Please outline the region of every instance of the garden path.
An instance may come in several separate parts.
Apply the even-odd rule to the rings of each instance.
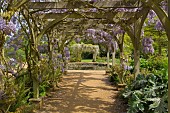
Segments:
[[[44,105],[42,109],[34,112],[38,113],[126,113],[125,107],[122,100],[121,100],[117,97],[118,93],[118,92],[114,86],[109,83],[108,77],[109,76],[105,75],[105,71],[99,70],[69,70],[67,75],[63,76],[62,82],[60,84],[59,83],[60,87],[57,91],[50,92],[51,97],[46,97],[44,101]]]

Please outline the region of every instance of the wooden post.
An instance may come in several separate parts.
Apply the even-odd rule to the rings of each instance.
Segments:
[[[32,96],[36,99],[40,98],[39,97],[39,84],[36,79],[33,79],[33,92],[34,96]],[[36,77],[37,77],[37,76],[36,75]]]
[[[112,66],[116,65],[115,64],[115,49],[113,53],[112,51]]]
[[[109,69],[110,68],[109,63],[109,49],[107,52],[107,68]]]
[[[95,51],[93,54],[93,62],[96,62],[96,57],[97,55]]]
[[[139,46],[138,48],[139,44],[137,43],[135,43],[134,54],[134,67],[135,65],[134,70],[135,77],[134,78],[136,78],[136,76],[140,73],[140,69],[139,71],[140,67],[140,59],[139,61],[140,57],[140,55]]]

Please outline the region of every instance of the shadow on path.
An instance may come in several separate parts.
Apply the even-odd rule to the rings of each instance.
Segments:
[[[61,84],[61,88],[57,91],[51,92],[52,97],[49,97],[45,98],[44,103],[45,103],[42,109],[38,111],[35,112],[38,113],[126,113],[126,110],[122,107],[121,99],[120,102],[117,98],[117,94],[116,87],[111,86],[111,85],[108,81],[107,75],[105,75],[105,71],[99,71],[79,70],[70,70],[67,75],[64,76]]]

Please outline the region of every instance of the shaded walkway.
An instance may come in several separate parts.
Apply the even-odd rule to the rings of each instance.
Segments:
[[[117,93],[116,88],[110,85],[108,81],[107,75],[105,75],[105,71],[99,71],[79,70],[70,70],[69,72],[68,70],[68,75],[65,75],[62,82],[60,86],[61,87],[58,91],[52,92],[51,93],[52,96],[45,99],[45,103],[43,107],[40,111],[37,111],[37,113],[126,113],[125,111],[123,112],[123,108],[121,104],[121,101],[116,99]]]

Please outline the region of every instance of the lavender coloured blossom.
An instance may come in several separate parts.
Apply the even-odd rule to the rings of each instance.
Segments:
[[[61,68],[62,74],[65,70],[64,67]]]
[[[142,43],[143,48],[143,52],[146,54],[150,53],[153,54],[154,53],[154,49],[152,43],[153,45],[153,41],[151,37],[146,37],[148,38],[143,38]]]
[[[68,47],[64,47],[64,51],[69,51],[69,48]]]
[[[165,0],[163,1],[162,1],[160,5],[161,5],[162,8],[167,14],[168,10],[168,2]]]
[[[150,12],[148,14],[149,19],[154,19],[154,18],[156,15],[156,13],[152,10],[150,10]]]
[[[10,21],[8,24],[9,29],[10,27],[11,32],[15,33],[16,31],[16,27],[14,23]]]
[[[77,38],[75,39],[76,43],[79,43],[81,40],[81,38]]]
[[[133,67],[132,66],[124,65],[124,70],[128,70],[126,71],[133,69]]]
[[[0,65],[0,69],[3,70],[5,70],[6,69],[4,65]]]
[[[164,29],[162,23],[159,21],[157,21],[154,28],[159,31],[163,31]]]
[[[66,57],[70,57],[70,51],[66,51],[65,54]]]
[[[3,31],[6,26],[6,22],[1,16],[0,19],[0,30],[2,30]]]
[[[4,32],[6,35],[10,35],[11,33],[15,33],[16,32],[16,28],[15,24],[12,23],[14,22],[8,22],[8,25],[7,23],[1,16],[0,18],[0,30]]]
[[[141,35],[142,36],[144,36],[144,30],[142,28]]]
[[[10,58],[9,61],[9,65],[14,66],[17,64],[17,60],[13,58]]]
[[[58,54],[57,57],[58,58],[62,59],[62,54]]]

